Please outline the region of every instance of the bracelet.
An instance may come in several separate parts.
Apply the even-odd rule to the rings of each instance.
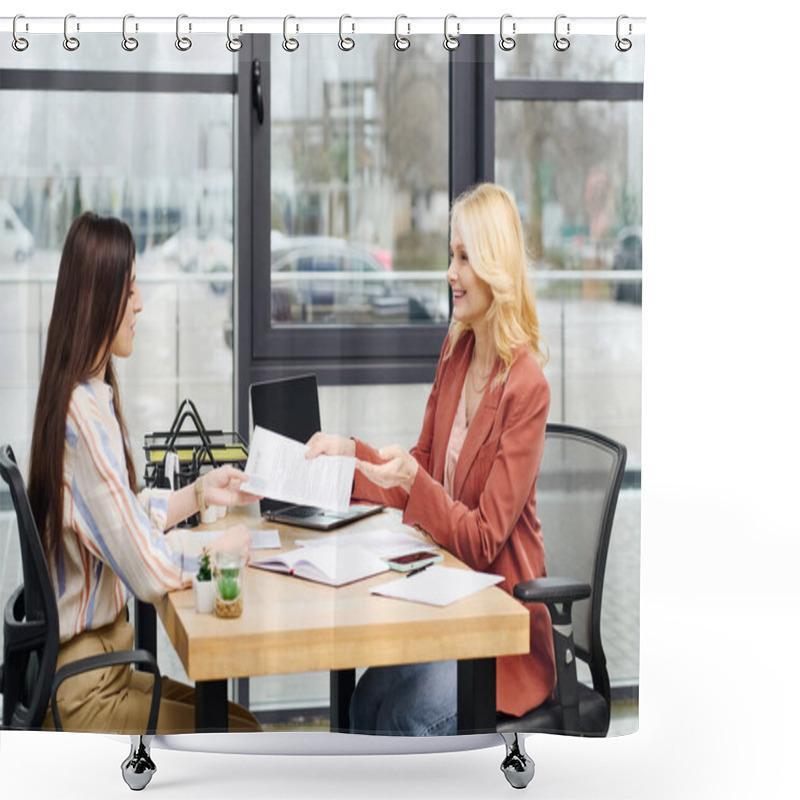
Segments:
[[[205,501],[202,477],[199,477],[194,484],[196,498],[197,502],[198,510],[201,515],[207,511],[207,507]]]

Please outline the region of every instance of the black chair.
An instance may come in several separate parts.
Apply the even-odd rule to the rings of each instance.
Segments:
[[[147,785],[155,769],[149,754],[149,741],[155,733],[161,694],[161,677],[155,658],[145,650],[120,651],[81,659],[56,670],[59,642],[59,623],[56,597],[50,580],[44,551],[36,527],[24,484],[11,447],[7,445],[0,447],[0,474],[9,487],[16,515],[24,582],[12,594],[5,607],[4,622],[3,662],[0,666],[0,690],[3,696],[2,727],[13,729],[40,729],[50,700],[56,729],[63,730],[57,704],[57,689],[63,681],[77,674],[104,667],[125,664],[137,664],[154,674],[153,695],[145,737],[132,737],[131,753],[123,764],[123,777],[132,789],[140,789]]]
[[[545,602],[552,619],[557,675],[556,696],[520,718],[499,716],[497,729],[506,739],[510,772],[504,767],[507,779],[519,786],[525,785],[533,774],[523,776],[526,754],[519,748],[515,733],[543,732],[585,736],[605,736],[609,729],[611,692],[600,628],[604,576],[610,537],[626,459],[626,447],[595,432],[561,424],[547,424],[543,459],[537,486],[537,511],[543,529],[548,577],[516,584],[513,595],[524,603]],[[578,679],[577,659],[587,664],[591,683],[585,683]]]

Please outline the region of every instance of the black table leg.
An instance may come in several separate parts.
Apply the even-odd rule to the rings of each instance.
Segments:
[[[496,732],[496,658],[491,658],[458,661],[458,716],[457,733],[462,734]]]
[[[146,650],[152,654],[154,658],[157,658],[157,616],[155,607],[151,604],[134,599],[134,614],[135,648]]]
[[[350,700],[355,687],[355,669],[345,669],[343,670],[331,670],[330,675],[330,731],[348,733],[350,728],[349,719],[349,710]]]
[[[196,702],[195,715],[195,726],[197,732],[228,732],[228,711],[227,680],[197,681],[195,689],[195,698]]]

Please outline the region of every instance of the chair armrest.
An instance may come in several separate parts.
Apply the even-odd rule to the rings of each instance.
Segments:
[[[591,592],[590,586],[583,581],[562,577],[546,577],[522,582],[515,585],[513,593],[515,597],[523,602],[532,602],[555,603],[568,602],[588,598]]]
[[[578,707],[579,695],[572,622],[572,605],[574,601],[588,598],[591,593],[591,586],[583,581],[565,577],[545,577],[515,584],[514,597],[526,603],[539,602],[546,604],[551,618],[555,663],[557,676],[555,692],[556,700],[561,710],[563,731],[580,731]]]
[[[63,730],[57,706],[56,696],[58,688],[63,681],[82,673],[106,667],[127,664],[134,664],[147,665],[153,673],[154,679],[152,698],[146,733],[155,735],[161,696],[161,676],[155,659],[152,654],[145,650],[140,649],[111,652],[80,659],[65,665],[56,672],[53,680],[51,692],[51,704],[56,731]]]

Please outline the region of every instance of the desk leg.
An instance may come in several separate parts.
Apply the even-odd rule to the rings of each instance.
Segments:
[[[197,732],[228,732],[228,711],[227,680],[223,680],[197,681],[195,689],[195,724]]]
[[[492,658],[458,661],[458,716],[457,733],[462,734],[496,732],[496,660]]]
[[[355,669],[345,669],[343,670],[331,670],[330,675],[330,732],[336,732],[349,733],[350,726],[349,719],[349,710],[350,702],[355,686]]]
[[[144,649],[151,653],[157,659],[157,617],[155,607],[151,604],[134,599],[134,613],[135,647],[138,649]]]

